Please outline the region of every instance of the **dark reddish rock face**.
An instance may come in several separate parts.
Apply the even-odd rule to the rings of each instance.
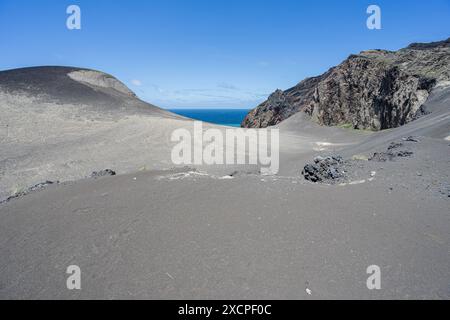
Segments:
[[[321,76],[305,79],[294,87],[285,91],[277,90],[264,102],[248,114],[242,123],[243,127],[252,128],[273,126],[279,123],[298,112],[303,112],[310,116],[312,120],[322,125],[345,125],[358,129],[381,130],[401,126],[413,120],[426,112],[422,106],[436,84],[450,81],[450,39],[444,41],[426,44],[413,44],[406,48],[395,52],[382,50],[371,50],[362,52],[357,55],[352,55],[338,66],[332,68]]]

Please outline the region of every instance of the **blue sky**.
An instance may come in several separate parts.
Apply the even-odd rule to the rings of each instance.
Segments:
[[[112,74],[125,83],[143,99],[165,108],[195,107],[253,108],[276,89],[287,89],[306,77],[320,74],[343,60],[350,54],[373,48],[396,50],[413,42],[426,42],[444,39],[450,36],[450,0],[406,1],[354,0],[350,1],[252,0],[44,0],[0,0],[0,70],[39,65],[65,65],[92,68]],[[81,7],[82,30],[67,30],[66,25],[66,8],[73,3]],[[368,30],[366,9],[371,4],[380,5],[382,12],[382,30]]]

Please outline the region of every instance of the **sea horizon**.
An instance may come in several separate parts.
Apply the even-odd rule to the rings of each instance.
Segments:
[[[222,108],[210,108],[200,107],[198,108],[175,108],[165,109],[169,111],[185,117],[214,124],[236,127],[240,127],[242,122],[247,114],[252,109]]]

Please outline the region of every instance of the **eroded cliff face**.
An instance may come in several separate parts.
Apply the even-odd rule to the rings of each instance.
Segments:
[[[264,102],[249,113],[242,123],[242,127],[265,127],[275,125],[298,112],[304,112],[310,116],[312,120],[322,125],[343,125],[359,129],[379,130],[401,126],[413,120],[426,112],[422,106],[432,90],[437,85],[450,85],[450,39],[444,41],[426,44],[413,44],[406,48],[395,52],[382,50],[371,50],[362,52],[357,55],[352,55],[338,66],[331,69],[319,77],[307,78],[294,87],[285,91],[277,90]]]

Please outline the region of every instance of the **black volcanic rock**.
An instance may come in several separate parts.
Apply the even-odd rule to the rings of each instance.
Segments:
[[[344,177],[344,173],[342,168],[343,160],[341,156],[336,156],[320,157],[321,156],[314,158],[314,163],[312,164],[310,163],[305,165],[302,174],[306,180],[313,182],[324,182],[322,181],[334,182],[339,179]]]
[[[383,50],[372,50],[364,51],[357,55],[352,55],[338,66],[332,68],[321,76],[305,79],[294,87],[285,91],[278,90],[274,93],[264,102],[248,114],[242,123],[242,127],[266,127],[278,124],[298,112],[303,112],[309,115],[312,120],[322,125],[344,125],[358,129],[379,130],[401,126],[428,112],[421,107],[427,99],[432,89],[438,84],[448,85],[450,78],[450,39],[445,41],[423,44],[412,44],[408,47],[395,52]]]
[[[89,177],[94,178],[109,176],[115,176],[116,174],[116,172],[110,169],[107,169],[99,171],[94,171],[91,175],[91,176]]]
[[[401,142],[392,142],[388,147],[386,151],[384,152],[375,152],[369,159],[369,161],[375,161],[380,162],[393,161],[397,158],[410,157],[414,154],[412,151],[406,150],[397,150],[404,147],[404,144]],[[413,138],[414,137],[408,137],[404,139],[401,139],[406,142],[418,142],[418,140]]]

